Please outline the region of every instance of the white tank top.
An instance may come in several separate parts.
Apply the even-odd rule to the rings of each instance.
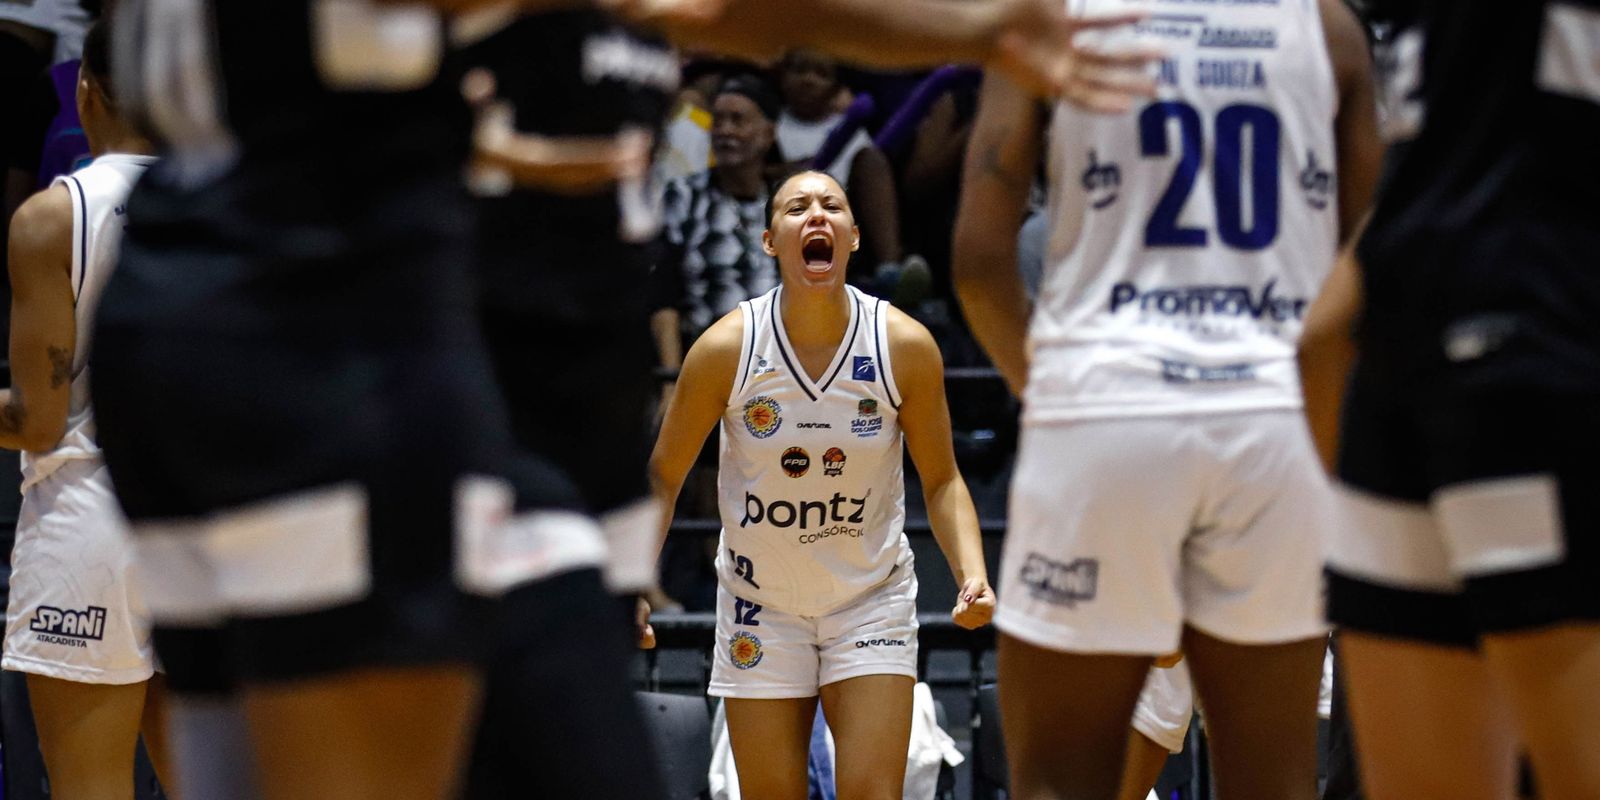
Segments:
[[[22,453],[23,490],[47,476],[67,460],[100,457],[90,405],[87,364],[93,333],[92,323],[100,296],[115,266],[126,217],[125,202],[134,184],[156,157],[107,152],[70,175],[58,177],[52,183],[67,187],[73,207],[73,250],[70,276],[75,299],[76,343],[73,356],[69,411],[65,433],[54,449],[43,453]]]
[[[1056,107],[1049,139],[1049,236],[1045,272],[1030,329],[1031,371],[1024,404],[1030,421],[1300,407],[1300,392],[1294,355],[1305,312],[1336,255],[1338,228],[1334,123],[1338,95],[1316,0],[1068,0],[1073,13],[1096,15],[1139,9],[1150,16],[1133,29],[1106,36],[1108,47],[1132,40],[1164,50],[1157,98],[1121,115],[1091,114],[1064,103]]]
[[[818,381],[810,380],[789,345],[780,312],[781,287],[739,305],[745,329],[739,366],[720,431],[719,503],[723,529],[716,566],[720,580],[746,604],[766,605],[801,616],[820,616],[843,606],[886,580],[896,567],[909,568],[910,550],[904,534],[903,444],[896,416],[900,401],[890,361],[886,302],[848,287],[852,316],[836,355]]]

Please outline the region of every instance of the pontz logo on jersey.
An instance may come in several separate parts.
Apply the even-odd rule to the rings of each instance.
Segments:
[[[846,461],[846,453],[838,447],[830,447],[823,455],[824,475],[828,477],[836,477],[841,475]]]
[[[908,647],[908,640],[904,639],[887,639],[873,638],[875,639],[858,640],[854,644],[855,649],[863,649],[869,647]]]
[[[769,396],[758,396],[745,403],[743,416],[745,425],[750,434],[759,439],[765,439],[776,433],[782,424],[781,405]]]
[[[1088,164],[1081,176],[1081,183],[1089,198],[1092,208],[1099,210],[1110,206],[1118,199],[1121,179],[1120,168],[1114,163],[1100,164],[1096,151],[1092,147],[1088,154]]]
[[[92,605],[81,611],[64,609],[47,606],[39,606],[29,624],[30,630],[36,633],[39,640],[44,642],[82,648],[87,647],[86,640],[102,641],[108,609]]]
[[[761,641],[757,636],[745,631],[739,631],[731,637],[729,648],[730,658],[735,668],[742,670],[748,670],[759,664],[764,655]]]
[[[747,491],[745,495],[745,511],[739,527],[765,523],[777,528],[799,527],[807,530],[815,525],[828,526],[796,537],[800,544],[808,544],[836,537],[860,538],[864,532],[860,525],[864,522],[866,503],[871,493],[870,489],[865,497],[849,499],[836,491],[829,500],[803,500],[796,503],[785,500],[766,502],[761,498]]]
[[[851,375],[854,380],[871,382],[876,380],[877,374],[874,359],[870,356],[854,356]]]
[[[1261,321],[1282,322],[1302,319],[1309,302],[1306,298],[1281,297],[1275,294],[1276,279],[1260,287],[1259,295],[1250,285],[1205,285],[1156,287],[1145,290],[1130,282],[1118,282],[1111,290],[1109,309],[1113,313],[1130,306],[1136,306],[1139,311],[1173,317],[1201,318],[1208,317],[1248,318]]]
[[[1097,593],[1098,563],[1096,559],[1075,559],[1070,562],[1058,562],[1037,553],[1029,553],[1021,570],[1019,578],[1035,599],[1052,604],[1073,607],[1079,603],[1093,600]]]
[[[785,474],[792,478],[799,478],[807,473],[811,464],[809,454],[801,447],[790,447],[781,455],[780,464]]]

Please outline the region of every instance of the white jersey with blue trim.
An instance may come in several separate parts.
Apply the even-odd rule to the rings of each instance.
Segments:
[[[87,363],[93,334],[93,320],[102,290],[116,265],[121,238],[126,222],[126,199],[145,169],[156,160],[153,156],[106,153],[72,174],[55,178],[52,185],[64,186],[70,194],[73,211],[73,246],[70,277],[75,300],[76,342],[73,357],[69,410],[64,436],[50,452],[21,454],[24,489],[46,477],[67,460],[99,457],[89,396]]]
[[[894,381],[887,328],[888,303],[848,287],[851,317],[838,351],[818,381],[806,374],[789,344],[781,313],[781,287],[739,305],[745,328],[740,363],[720,429],[719,504],[723,527],[717,563],[718,577],[745,602],[804,616],[821,616],[841,607],[887,580],[896,567],[909,568],[910,552],[904,533],[903,443],[897,419],[900,397]]]
[[[1092,418],[1299,407],[1301,398],[1294,356],[1305,313],[1336,255],[1338,233],[1334,121],[1338,94],[1317,0],[1068,0],[1074,14],[1099,15],[1137,10],[1149,16],[1135,27],[1105,35],[1106,48],[1137,44],[1161,49],[1157,98],[1120,115],[1087,113],[1062,102],[1055,110],[1049,137],[1049,235],[1045,272],[1030,329],[1031,368],[1024,413],[1033,423]]]

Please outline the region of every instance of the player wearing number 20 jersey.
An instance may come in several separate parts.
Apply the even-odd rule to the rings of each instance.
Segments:
[[[1120,114],[1086,114],[1063,103],[1055,108],[1048,137],[1050,231],[1043,278],[1024,346],[1015,319],[1015,279],[990,275],[1008,267],[984,228],[1019,206],[1041,149],[1033,129],[1010,127],[1039,113],[1012,88],[986,85],[968,167],[957,240],[956,278],[975,330],[1013,387],[1024,386],[1024,427],[1011,499],[999,612],[1002,701],[1019,794],[1114,791],[1116,751],[1105,751],[1127,726],[1146,658],[1184,647],[1200,694],[1213,694],[1214,711],[1275,731],[1282,751],[1270,757],[1222,726],[1212,732],[1244,756],[1218,769],[1224,795],[1313,797],[1316,689],[1322,648],[1319,568],[1330,499],[1302,420],[1296,345],[1306,311],[1334,261],[1345,217],[1358,214],[1376,146],[1364,35],[1350,11],[1335,0],[1072,0],[1071,12],[1094,15],[1140,9],[1145,19],[1105,37],[1103,48],[1155,48],[1163,55],[1151,73],[1153,96]],[[1081,669],[1094,670],[1095,700],[1043,686]],[[1242,670],[1251,675],[1248,693],[1206,683]],[[1051,722],[1069,709],[1076,715],[1071,732]]]
[[[1030,330],[1032,357],[1025,398],[1025,423],[1004,572],[1013,587],[1000,606],[1002,629],[1041,644],[1155,654],[1175,649],[1183,620],[1238,642],[1282,642],[1319,632],[1316,508],[1324,491],[1297,413],[1301,398],[1293,354],[1302,316],[1332,262],[1338,242],[1338,211],[1334,198],[1336,84],[1314,0],[1288,0],[1275,6],[1155,2],[1135,34],[1163,48],[1154,100],[1122,116],[1087,114],[1064,104],[1056,110],[1049,141],[1052,227],[1045,274]],[[1124,9],[1121,0],[1079,0],[1079,13]],[[1098,574],[1070,580],[1073,564],[1097,563]],[[1100,602],[1064,603],[1061,591],[1097,597]]]
[[[1337,207],[1333,197],[1335,85],[1315,0],[1287,0],[1279,5],[1207,4],[1202,15],[1191,2],[1156,2],[1139,32],[1167,52],[1158,69],[1158,98],[1127,116],[1092,114],[1064,104],[1057,108],[1049,140],[1051,232],[1046,272],[1031,330],[1034,358],[1027,396],[1027,417],[1036,422],[1194,412],[1299,408],[1300,398],[1293,351],[1302,316],[1330,265],[1338,237]],[[1077,0],[1075,12],[1104,12],[1129,7],[1119,0]]]

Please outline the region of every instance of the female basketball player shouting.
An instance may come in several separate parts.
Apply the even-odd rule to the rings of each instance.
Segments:
[[[651,460],[654,488],[669,509],[711,425],[721,420],[720,509],[724,528],[718,558],[718,624],[710,694],[726,698],[728,724],[743,796],[771,800],[807,797],[806,751],[818,694],[837,743],[837,781],[840,800],[900,798],[910,730],[917,643],[913,557],[904,534],[902,433],[923,482],[930,521],[960,587],[952,617],[969,629],[989,622],[995,602],[987,578],[975,510],[954,460],[940,353],[926,328],[899,311],[846,285],[845,267],[860,238],[842,188],[826,174],[805,171],[787,180],[773,196],[763,247],[778,260],[782,283],[717,321],[690,349]]]

